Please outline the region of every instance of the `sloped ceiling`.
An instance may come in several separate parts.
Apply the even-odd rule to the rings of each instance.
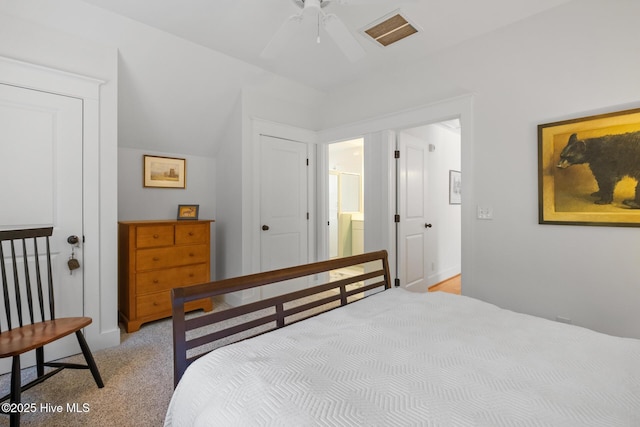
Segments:
[[[321,32],[321,43],[316,43],[317,23],[306,21],[300,30],[300,34],[291,40],[285,52],[271,60],[261,58],[260,53],[285,20],[300,11],[293,0],[83,0],[83,1],[167,32],[322,91],[330,91],[347,84],[368,73],[383,72],[394,67],[405,67],[434,53],[570,1],[564,0],[438,0],[395,1],[391,0],[358,0],[359,5],[342,5],[335,0],[323,9],[326,13],[333,13],[340,17],[365,50],[366,56],[354,64],[345,58],[331,39]],[[419,33],[386,48],[379,47],[361,33],[364,28],[385,15],[398,10],[421,29]]]

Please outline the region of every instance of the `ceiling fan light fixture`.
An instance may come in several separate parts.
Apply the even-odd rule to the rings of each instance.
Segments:
[[[331,2],[331,0],[292,0],[293,3],[299,8],[304,10],[306,6],[307,8],[310,7],[321,9],[329,5]]]
[[[376,43],[385,47],[397,42],[411,35],[418,33],[417,27],[411,23],[398,11],[384,17],[375,22],[363,30],[363,33],[370,37]]]
[[[323,7],[322,2],[321,0],[304,0],[303,5],[303,14],[308,15],[308,14],[315,15],[319,15],[321,12],[321,8]]]

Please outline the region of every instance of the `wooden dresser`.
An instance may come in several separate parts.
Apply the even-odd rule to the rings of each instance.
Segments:
[[[139,330],[143,323],[171,316],[171,289],[210,281],[210,224],[213,220],[187,221],[127,221],[119,222],[119,319],[124,325],[128,333]],[[207,299],[191,302],[187,310],[203,309],[207,311],[212,310],[212,300]]]

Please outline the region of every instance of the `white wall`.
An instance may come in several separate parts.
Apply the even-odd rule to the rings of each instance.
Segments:
[[[463,161],[465,190],[463,202],[463,238],[463,292],[510,309],[553,319],[558,315],[572,319],[573,323],[617,335],[640,337],[640,312],[636,306],[640,292],[640,265],[639,228],[538,225],[537,213],[538,202],[537,173],[537,124],[640,106],[640,57],[632,52],[638,52],[640,3],[628,0],[578,0],[459,46],[412,67],[397,71],[396,80],[403,84],[389,84],[389,77],[382,75],[367,78],[330,96],[326,125],[335,127],[370,117],[431,103],[441,97],[464,92],[473,94],[472,147],[465,144],[465,125],[463,121]],[[493,206],[495,219],[489,221],[474,220],[476,204]],[[370,99],[385,99],[389,102],[383,107]]]
[[[243,139],[242,132],[242,110],[241,100],[239,96],[235,103],[234,112],[229,121],[227,132],[224,136],[226,143],[222,144],[217,157],[216,180],[216,227],[217,231],[216,240],[216,279],[238,276],[242,274],[242,200],[242,143]]]
[[[153,151],[120,147],[118,154],[118,195],[120,203],[118,205],[118,219],[122,221],[129,221],[141,219],[177,219],[177,208],[179,204],[199,204],[199,219],[213,219],[215,210],[215,198],[216,163],[214,158]],[[186,189],[164,188],[143,188],[143,159],[145,155],[185,158],[186,178]]]
[[[349,141],[343,141],[333,144],[329,144],[328,148],[329,152],[329,171],[352,173],[362,175],[363,173],[363,159],[364,155],[363,140],[361,145],[356,147],[348,143]],[[342,142],[347,142],[347,144],[343,144]]]
[[[270,74],[259,68],[177,37],[78,0],[1,0],[0,10],[77,37],[118,48],[119,58],[119,109],[118,146],[209,156],[215,155],[233,105],[243,85],[263,79]],[[48,42],[44,41],[40,46],[40,55],[46,58]],[[82,61],[78,61],[77,66],[82,66]]]

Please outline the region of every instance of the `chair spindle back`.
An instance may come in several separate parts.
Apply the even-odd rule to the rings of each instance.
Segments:
[[[2,281],[2,293],[6,330],[10,330],[16,327],[20,327],[40,321],[55,319],[55,311],[50,242],[49,238],[52,234],[53,227],[44,228],[0,231],[0,265]],[[41,259],[43,255],[46,261],[46,295],[43,286],[43,279]],[[23,313],[25,302],[28,313],[27,319]],[[34,292],[36,299],[35,309],[39,311],[34,313]],[[34,268],[30,267],[30,259],[33,259]],[[28,249],[34,249],[31,256]],[[0,332],[2,332],[2,324],[0,320]],[[44,254],[40,251],[44,245]],[[18,268],[21,261],[23,268]],[[48,314],[44,309],[48,307]],[[49,301],[45,305],[45,299]],[[39,320],[37,314],[41,315]]]

